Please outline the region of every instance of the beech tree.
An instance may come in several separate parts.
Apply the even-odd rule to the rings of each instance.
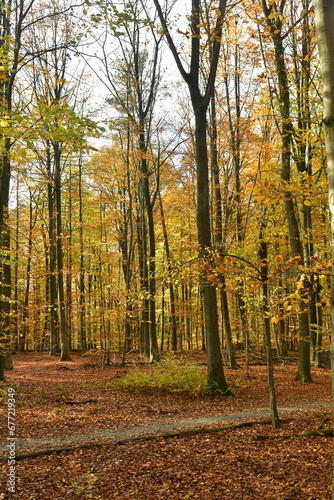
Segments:
[[[331,310],[331,340],[330,351],[332,371],[332,397],[334,402],[334,3],[330,0],[315,0],[315,18],[321,70],[323,85],[323,120],[327,158],[329,188],[329,202],[331,237],[331,294],[330,298]],[[334,499],[334,475],[333,473],[332,492],[332,499]]]
[[[199,0],[192,0],[191,7],[190,29],[191,47],[189,70],[185,68],[173,39],[166,14],[166,8],[162,7],[158,0],[154,0],[163,32],[175,61],[180,74],[188,86],[190,98],[195,120],[195,141],[197,176],[197,224],[200,255],[203,262],[202,285],[208,366],[208,389],[214,393],[218,392],[226,394],[230,393],[225,377],[222,361],[219,336],[216,288],[205,278],[205,267],[213,268],[209,193],[209,166],[207,144],[207,111],[214,92],[215,80],[217,71],[221,42],[222,26],[226,4],[225,0],[221,0],[217,6],[214,24],[211,34],[213,45],[208,77],[204,83],[202,79],[202,73],[203,65],[201,47],[201,35],[203,31],[201,24],[201,12],[203,6]]]

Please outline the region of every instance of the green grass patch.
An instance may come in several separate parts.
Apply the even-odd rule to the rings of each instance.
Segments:
[[[190,365],[181,358],[168,357],[164,360],[149,367],[145,367],[145,371],[136,366],[123,377],[117,380],[116,384],[123,389],[140,392],[150,389],[160,390],[174,392],[205,393],[207,382],[205,375],[200,367]]]

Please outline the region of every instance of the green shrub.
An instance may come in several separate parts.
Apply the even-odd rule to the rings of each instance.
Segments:
[[[167,390],[173,392],[204,392],[206,387],[206,379],[201,369],[190,365],[181,359],[176,359],[173,357],[168,357],[167,359],[155,364],[146,371],[141,370],[140,368],[136,367],[116,382],[122,388],[131,390],[140,391],[147,389]]]

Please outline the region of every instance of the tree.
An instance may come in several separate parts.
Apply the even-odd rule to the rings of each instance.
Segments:
[[[267,357],[267,368],[268,380],[269,396],[272,425],[275,428],[280,428],[281,425],[278,414],[276,400],[276,395],[274,383],[274,372],[272,352],[271,341],[271,335],[269,311],[270,311],[269,304],[268,273],[268,244],[265,237],[265,222],[263,219],[260,225],[259,246],[259,250],[258,254],[261,265],[261,275],[262,297],[262,306],[264,321],[264,334]],[[266,215],[264,211],[264,218]]]
[[[154,0],[162,28],[180,74],[188,86],[191,103],[195,119],[195,139],[197,178],[197,219],[198,239],[200,254],[203,263],[202,284],[208,365],[208,388],[213,394],[218,392],[226,394],[230,393],[225,377],[222,361],[218,325],[218,317],[216,288],[205,277],[205,267],[213,268],[209,192],[209,168],[207,142],[207,112],[212,96],[213,96],[221,43],[222,26],[226,4],[225,0],[220,0],[217,10],[217,14],[211,36],[214,41],[210,63],[209,75],[205,82],[201,81],[203,65],[201,50],[201,12],[202,6],[200,0],[192,0],[191,9],[190,31],[191,35],[191,49],[189,71],[185,69],[171,34],[167,19],[158,0]]]
[[[332,397],[334,402],[334,3],[330,0],[315,0],[315,20],[323,86],[323,120],[327,158],[328,172],[328,183],[331,236],[331,250],[332,254],[331,259],[332,264],[331,271],[331,294],[330,298],[331,310],[331,341],[330,350],[332,373]],[[332,494],[332,499],[334,499],[334,475],[333,473]]]

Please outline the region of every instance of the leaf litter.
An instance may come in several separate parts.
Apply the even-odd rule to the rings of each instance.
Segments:
[[[172,425],[175,430],[183,429],[177,424],[189,419],[238,413],[268,407],[266,367],[261,365],[250,366],[250,378],[245,377],[245,369],[225,370],[235,398],[211,398],[202,393],[194,394],[155,390],[132,393],[120,388],[116,381],[135,366],[148,372],[153,368],[134,355],[122,369],[116,361],[102,371],[99,355],[92,355],[85,358],[74,354],[72,363],[62,363],[46,355],[28,353],[15,355],[15,370],[6,374],[7,380],[1,387],[0,423],[6,433],[7,413],[5,393],[8,387],[14,387],[16,392],[16,423],[17,453],[43,450],[52,444],[65,446],[74,444],[76,448],[66,452],[26,459],[16,463],[16,492],[12,493],[6,491],[8,468],[6,461],[1,463],[1,499],[38,500],[48,498],[56,500],[86,498],[106,500],[114,498],[147,500],[159,498],[178,499],[224,499],[228,500],[265,499],[278,499],[323,500],[331,498],[332,450],[333,437],[327,435],[305,436],[304,433],[332,428],[332,408],[320,405],[330,402],[330,369],[312,368],[313,384],[292,381],[296,368],[295,364],[276,365],[275,372],[278,407],[299,406],[318,403],[319,407],[282,414],[283,424],[281,429],[275,430],[267,423],[262,422],[248,427],[222,429],[225,423],[213,422],[199,433],[156,438],[145,441],[130,441],[121,446],[106,443],[104,432],[117,432],[118,437],[144,426]],[[205,372],[205,356],[201,353],[186,356],[187,362],[202,366]],[[100,447],[85,449],[79,446],[95,441]],[[99,438],[90,440],[97,430],[102,432]],[[20,440],[26,440],[25,448],[19,448]],[[227,424],[233,424],[243,421],[238,419]]]

